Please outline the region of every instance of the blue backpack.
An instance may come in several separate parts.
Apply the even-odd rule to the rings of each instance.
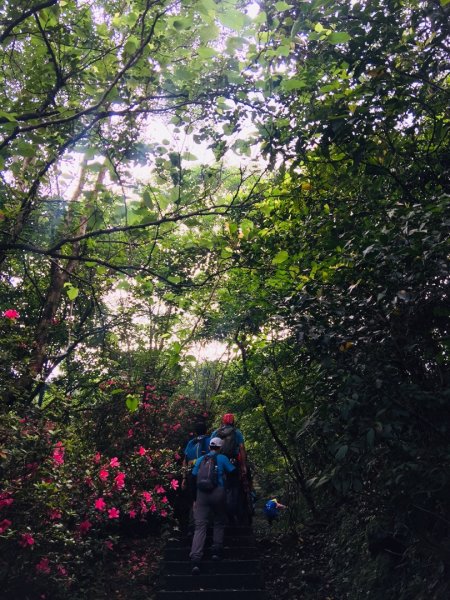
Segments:
[[[264,507],[263,511],[266,516],[270,519],[273,519],[277,517],[278,513],[278,511],[276,503],[272,498],[271,500],[267,501]]]
[[[208,442],[209,436],[205,434],[206,435],[201,435],[196,437],[189,442],[187,450],[189,455],[188,460],[195,460],[201,456],[205,455],[208,451],[209,446]]]

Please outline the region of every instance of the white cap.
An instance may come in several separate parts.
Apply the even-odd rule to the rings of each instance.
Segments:
[[[221,448],[223,444],[223,440],[222,439],[218,437],[215,437],[211,439],[209,445],[211,446],[209,447],[214,447]]]

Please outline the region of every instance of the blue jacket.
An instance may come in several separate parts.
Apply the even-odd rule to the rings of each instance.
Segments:
[[[184,451],[184,454],[187,462],[192,462],[209,451],[209,444],[210,438],[207,434],[203,436],[197,436],[188,442]]]

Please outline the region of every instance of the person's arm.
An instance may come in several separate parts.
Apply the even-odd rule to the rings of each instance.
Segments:
[[[227,456],[219,454],[221,463],[223,470],[227,473],[231,473],[235,471],[236,471],[236,467],[230,461]]]

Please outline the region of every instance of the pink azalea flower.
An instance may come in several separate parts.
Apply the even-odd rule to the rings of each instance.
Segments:
[[[5,492],[0,494],[0,509],[11,505],[14,501],[15,500],[11,497],[9,492]]]
[[[80,523],[78,528],[80,532],[82,535],[87,534],[90,529],[92,526],[91,522],[87,520],[85,520]]]
[[[179,430],[181,428],[181,424],[179,423],[178,423],[172,427],[173,431],[175,431],[175,432]]]
[[[106,504],[103,498],[104,497],[100,497],[97,499],[96,500],[94,505],[97,510],[101,511],[105,510],[106,506]]]
[[[60,466],[60,465],[64,464],[64,456],[65,450],[63,445],[62,442],[57,442],[56,446],[53,452],[53,461],[54,461],[56,465]]]
[[[137,513],[135,510],[130,510],[129,513],[128,512],[130,518],[134,519],[136,517]]]
[[[142,456],[146,454],[147,450],[142,446],[141,445],[138,451],[138,454]]]
[[[10,527],[12,523],[11,521],[7,519],[3,519],[0,523],[0,534],[2,534]]]
[[[156,512],[157,508],[155,504],[152,504],[150,508],[151,513],[152,512]]]
[[[143,491],[142,494],[142,496],[147,503],[152,502],[152,495],[147,491]]]
[[[108,518],[110,519],[114,519],[119,518],[120,512],[118,509],[113,507],[114,508],[109,509],[108,512]]]
[[[60,519],[62,515],[60,511],[56,509],[51,509],[49,516],[50,519],[52,520],[56,520]]]
[[[66,577],[67,577],[68,573],[65,567],[61,565],[57,565],[56,568],[57,571],[61,576]]]
[[[109,471],[105,469],[101,469],[99,473],[99,478],[103,481],[104,481],[108,478],[109,474]]]
[[[3,316],[8,319],[13,320],[14,320],[20,317],[19,313],[15,310],[13,309],[9,309],[5,311],[4,310]]]
[[[23,533],[25,534],[21,534],[21,538],[19,541],[19,545],[25,548],[29,545],[30,547],[34,545],[35,541],[32,535],[28,533]]]
[[[98,464],[101,460],[101,454],[102,453],[98,452],[94,455],[93,462],[94,460],[94,463]]]
[[[178,480],[174,479],[172,479],[170,483],[170,485],[173,490],[177,490],[179,488],[179,484]]]
[[[128,438],[132,438],[134,436],[134,432],[133,429],[129,429],[127,433]]]
[[[174,457],[177,461],[181,459],[181,455],[180,457],[179,453],[175,453]]]
[[[125,477],[126,477],[125,473],[121,472],[119,472],[115,478],[115,484],[118,489],[122,489],[125,485]]]
[[[162,503],[164,504],[168,503],[168,500],[166,496],[164,496],[161,500]]]
[[[160,515],[163,517],[167,517],[168,514],[166,510],[161,510]]]
[[[160,494],[164,494],[165,493],[165,489],[160,485],[156,486],[155,489],[156,493]]]
[[[110,466],[113,467],[120,467],[120,463],[117,457],[113,457],[110,461]]]
[[[104,544],[107,549],[112,550],[113,550],[113,544],[110,540],[106,540]]]
[[[40,562],[36,564],[36,571],[43,574],[49,574],[50,572],[49,559],[47,558],[42,558]]]

